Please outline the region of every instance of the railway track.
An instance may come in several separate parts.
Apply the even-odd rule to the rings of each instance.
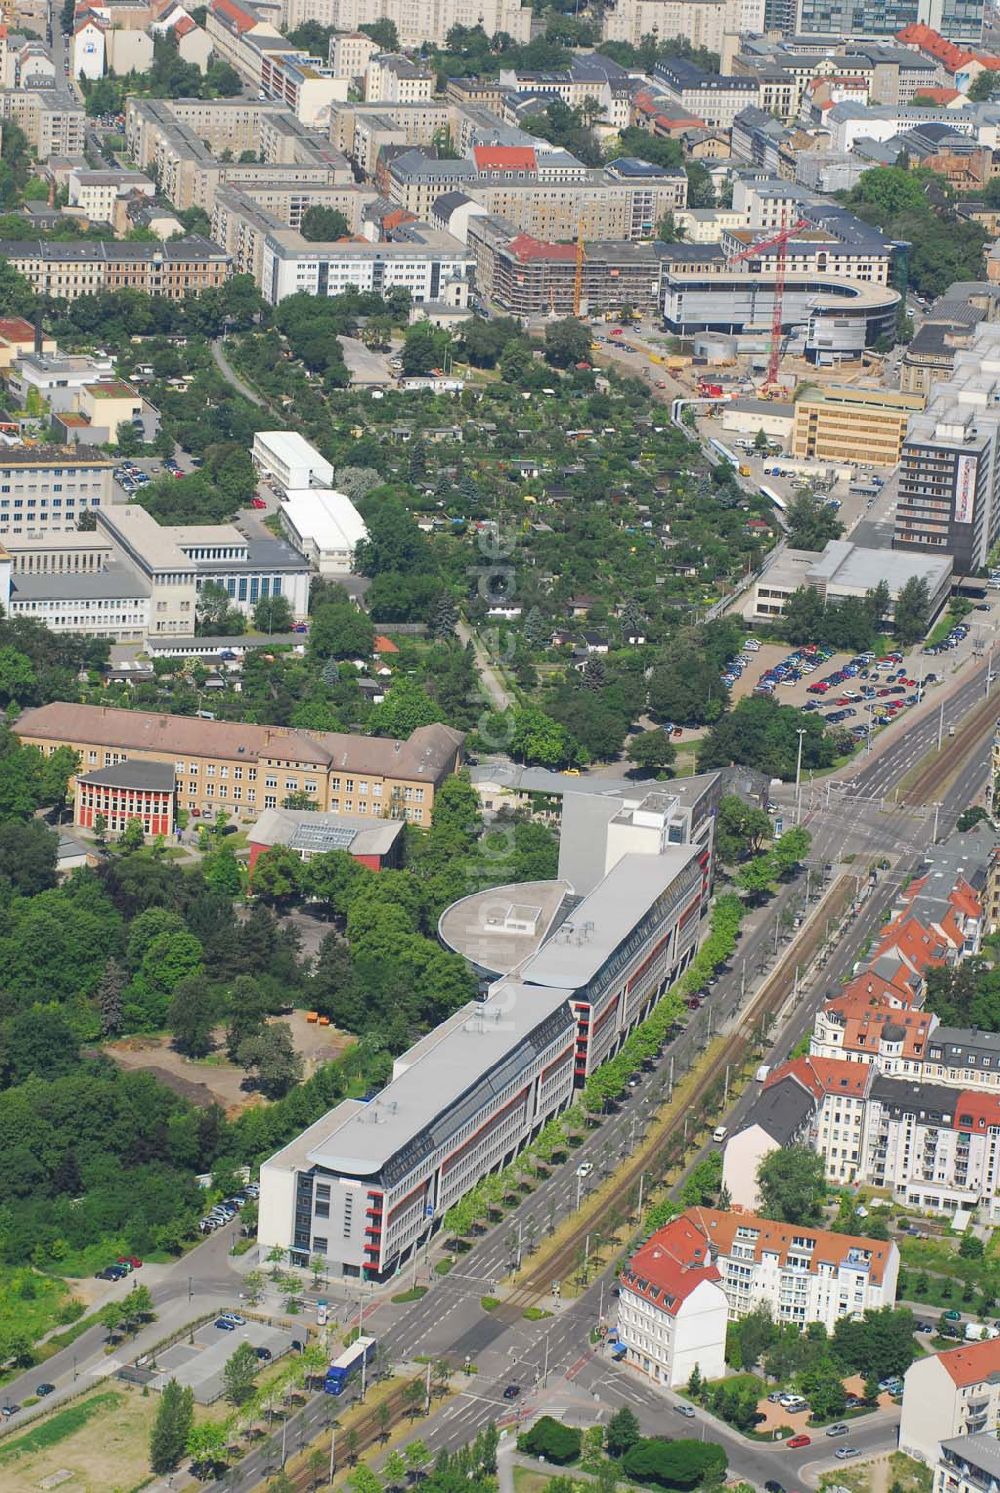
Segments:
[[[382,1406],[389,1406],[389,1425],[397,1425],[408,1407],[407,1391],[409,1382],[424,1382],[421,1375],[395,1390],[385,1399],[381,1400],[351,1423],[349,1429],[357,1433],[356,1457],[352,1451],[352,1460],[358,1460],[371,1451],[384,1445]],[[324,1431],[320,1437],[313,1437],[307,1447],[286,1463],[284,1471],[295,1493],[308,1493],[317,1486],[315,1476],[309,1471],[308,1460],[310,1452],[323,1447],[329,1452],[329,1432]],[[349,1464],[346,1450],[338,1450],[336,1458],[336,1468],[342,1469]],[[338,1432],[338,1440],[342,1448],[344,1432]],[[326,1484],[327,1476],[325,1472],[320,1481],[321,1486]],[[256,1486],[265,1487],[267,1479]]]
[[[953,737],[946,738],[940,749],[929,752],[923,765],[918,765],[915,778],[902,796],[902,802],[909,805],[926,805],[937,801],[950,780],[963,765],[976,741],[996,724],[998,716],[998,701],[987,697],[967,715]]]
[[[684,1133],[687,1111],[682,1109],[615,1172],[616,1188],[598,1208],[583,1212],[579,1221],[554,1251],[529,1267],[514,1292],[496,1309],[495,1316],[512,1323],[528,1308],[549,1296],[552,1279],[568,1279],[575,1268],[587,1236],[599,1231],[602,1222],[637,1185],[641,1175],[653,1173],[658,1181],[673,1143]],[[792,950],[787,951],[744,1014],[739,1027],[717,1046],[699,1072],[698,1091],[703,1099],[722,1087],[727,1069],[737,1073],[750,1055],[762,1019],[777,1014],[793,990],[796,967],[809,964],[817,955],[825,939],[828,918],[840,917],[852,901],[854,878],[846,876],[835,881],[824,900],[825,916],[814,916]]]

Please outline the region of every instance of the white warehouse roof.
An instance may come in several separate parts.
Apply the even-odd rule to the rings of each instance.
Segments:
[[[282,509],[285,518],[302,541],[312,544],[319,553],[348,550],[352,552],[358,544],[367,538],[366,527],[352,501],[344,494],[330,488],[294,488],[287,491]]]
[[[264,431],[255,433],[254,442],[256,450],[267,452],[272,460],[289,469],[304,466],[325,481],[332,480],[333,466],[300,433],[292,431]]]

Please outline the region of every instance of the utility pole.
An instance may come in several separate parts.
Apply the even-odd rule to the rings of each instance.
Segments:
[[[745,999],[746,994],[747,974],[747,962],[745,956],[742,961],[741,980],[741,1002]]]
[[[335,1474],[336,1425],[335,1422],[331,1427],[331,1444],[330,1449],[329,1482],[332,1484]]]
[[[936,842],[938,838],[938,827],[940,810],[942,806],[940,802],[936,802],[934,806],[935,812],[934,818],[933,841]]]
[[[637,1213],[641,1221],[644,1185],[644,1172],[640,1174],[638,1196]]]
[[[631,1124],[630,1149],[630,1155],[635,1147],[635,1139],[637,1120],[637,1116],[633,1114]]]
[[[939,715],[939,721],[937,739],[937,747],[939,751],[943,742],[944,720],[944,700],[942,698]]]
[[[671,1053],[669,1073],[669,1089],[668,1102],[672,1101],[674,1082],[674,1071],[675,1055]]]
[[[544,1345],[545,1348],[543,1370],[542,1385],[543,1389],[547,1383],[549,1356],[549,1335],[546,1333]]]
[[[776,916],[775,923],[774,953],[776,957],[778,953],[780,927],[778,918]]]
[[[727,1064],[725,1070],[724,1093],[723,1107],[724,1111],[728,1104],[728,1094],[730,1075],[730,1064]]]
[[[426,1406],[425,1413],[429,1414],[431,1406],[431,1363],[429,1359],[426,1368],[426,1377],[425,1384]]]

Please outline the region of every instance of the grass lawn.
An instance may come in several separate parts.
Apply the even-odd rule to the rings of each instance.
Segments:
[[[0,1447],[0,1482],[7,1493],[35,1493],[42,1480],[64,1470],[73,1473],[72,1486],[84,1493],[125,1493],[148,1477],[148,1441],[159,1398],[154,1393],[145,1398],[137,1388],[96,1389],[12,1439],[5,1439]]]
[[[23,1334],[33,1341],[54,1327],[72,1320],[72,1314],[65,1311],[72,1299],[70,1290],[65,1281],[39,1273],[28,1267],[0,1269],[0,1334]]]
[[[550,1480],[551,1476],[519,1466],[514,1466],[513,1475],[515,1493],[544,1493]],[[561,1475],[557,1473],[552,1476]]]

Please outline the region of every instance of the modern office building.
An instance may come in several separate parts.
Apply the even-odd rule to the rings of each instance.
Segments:
[[[222,808],[237,820],[255,822],[263,809],[276,808],[288,796],[308,795],[319,810],[429,824],[435,792],[460,763],[462,734],[440,724],[417,729],[407,741],[161,715],[156,713],[56,702],[24,712],[17,720],[17,733],[22,743],[34,745],[47,754],[64,744],[76,752],[86,772],[128,761],[171,763],[175,769],[177,804],[196,817],[209,817]]]
[[[770,336],[778,267],[764,268],[763,261],[751,257],[734,265],[720,244],[672,244],[663,261],[661,275],[664,323],[673,334],[687,336],[707,330]],[[786,274],[783,301],[783,328],[807,360],[823,367],[860,358],[865,348],[893,333],[900,294],[881,284],[840,277],[818,268],[814,272],[791,270]]]
[[[818,38],[893,38],[902,30],[915,24],[926,25],[952,41],[981,43],[983,31],[984,9],[982,0],[881,0],[876,6],[860,4],[858,0],[797,0],[794,29],[800,34]]]
[[[955,352],[951,379],[934,387],[925,412],[912,416],[901,452],[893,545],[895,549],[931,551],[951,555],[958,575],[972,573],[982,567],[1000,535],[1000,323],[980,322],[968,346]]]
[[[98,518],[99,529],[108,537],[118,559],[136,571],[151,587],[151,633],[194,633],[199,593],[208,583],[223,588],[234,607],[249,616],[258,601],[269,596],[285,596],[296,620],[307,616],[310,573],[307,560],[280,539],[249,537],[233,525],[160,525],[146,510],[135,505],[117,505],[102,512]]]
[[[795,401],[795,416],[790,453],[795,459],[854,463],[891,468],[898,464],[910,417],[922,411],[926,402],[921,395],[879,390],[828,386],[804,390]]]
[[[8,616],[29,618],[58,633],[74,633],[121,642],[144,642],[150,627],[150,585],[130,567],[110,562],[98,570],[87,570],[12,574],[7,585],[0,580],[0,600]],[[5,569],[5,553],[0,550],[0,579]]]
[[[286,491],[284,500],[279,507],[278,515],[282,530],[295,549],[305,556],[321,576],[348,575],[354,568],[354,557],[357,546],[367,538],[367,528],[349,497],[330,488],[294,488]]]
[[[438,925],[442,943],[463,955],[480,979],[484,998],[445,1021],[396,1062],[392,1081],[370,1105],[346,1100],[262,1166],[259,1240],[301,1259],[320,1253],[336,1276],[382,1279],[396,1270],[439,1225],[447,1209],[489,1172],[507,1164],[543,1124],[570,1101],[574,1088],[613,1054],[686,967],[695,950],[710,877],[711,828],[698,820],[699,841],[682,840],[694,814],[678,810],[670,794],[652,794],[628,808],[613,794],[596,807],[584,794],[576,826],[562,844],[559,880],[496,888],[462,899],[444,912]],[[712,788],[705,782],[696,802],[704,803]]]
[[[333,479],[333,465],[296,431],[260,431],[255,434],[251,455],[254,466],[263,477],[272,479],[286,493],[290,490],[300,491],[314,488],[329,488]]]
[[[977,1443],[988,1438],[995,1450],[1000,1429],[1000,1339],[992,1338],[921,1357],[906,1371],[898,1442],[902,1451],[931,1467],[936,1463],[942,1442],[956,1445],[960,1454],[967,1451],[971,1457]]]

